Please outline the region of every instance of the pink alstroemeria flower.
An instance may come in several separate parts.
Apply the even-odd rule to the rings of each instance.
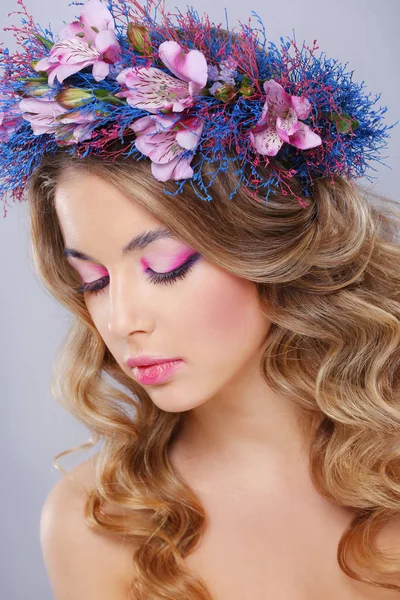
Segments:
[[[140,108],[152,113],[172,111],[180,112],[193,104],[195,95],[207,84],[208,71],[207,60],[199,50],[190,50],[187,54],[176,41],[164,41],[159,47],[159,57],[165,65],[178,79],[157,68],[151,67],[142,67],[125,69],[117,77],[118,82],[126,85],[129,89],[118,93],[117,96],[125,97],[131,106]]]
[[[111,65],[119,61],[121,53],[121,48],[115,33],[113,18],[109,10],[98,0],[89,0],[82,10],[79,20],[64,27],[60,33],[60,40],[52,47],[49,56],[39,61],[35,66],[35,70],[49,72],[49,84],[53,85],[55,77],[61,83],[68,77],[93,64],[92,74],[96,81],[102,81],[109,73]]]
[[[135,142],[136,148],[143,154],[149,157],[152,161],[151,168],[153,176],[160,181],[166,181],[170,179],[178,180],[193,177],[193,171],[190,165],[193,155],[188,158],[181,158],[186,149],[193,149],[198,145],[204,125],[202,119],[195,117],[178,118],[171,116],[154,115],[156,116],[147,116],[137,119],[130,127],[137,135]]]
[[[22,116],[17,104],[13,105],[2,111],[0,109],[0,142],[7,143],[14,132],[20,127],[23,122]],[[1,99],[6,99],[2,95]]]
[[[22,112],[22,116],[25,120],[30,122],[34,135],[41,135],[46,133],[55,135],[56,140],[61,144],[67,145],[72,144],[88,139],[92,138],[92,128],[89,124],[96,118],[93,113],[83,115],[76,111],[70,112],[53,99],[24,98],[20,101],[19,105]]]
[[[310,149],[322,144],[321,138],[299,119],[307,119],[311,110],[311,103],[303,96],[293,96],[288,94],[279,83],[273,80],[265,81],[263,86],[267,96],[260,118],[255,127],[249,133],[250,139],[256,150],[262,155],[275,156],[284,142],[288,143],[300,149]]]

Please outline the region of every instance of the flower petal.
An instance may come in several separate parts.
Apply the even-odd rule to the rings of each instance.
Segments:
[[[289,142],[289,136],[293,134],[297,131],[298,127],[298,119],[295,111],[290,107],[285,118],[278,116],[276,120],[276,129],[278,133],[280,138],[286,142]]]
[[[90,125],[86,125],[82,124],[74,128],[73,133],[73,139],[75,142],[79,142],[84,140],[91,139],[92,135],[93,135],[93,131]]]
[[[193,171],[189,164],[193,157],[192,156],[189,160],[178,157],[165,164],[159,164],[152,162],[151,168],[153,176],[160,181],[166,181],[170,179],[176,180],[189,178],[193,176]]]
[[[45,57],[37,62],[34,66],[34,70],[38,72],[41,71],[47,71],[50,67],[51,69],[52,64],[50,61],[49,57]]]
[[[56,127],[54,123],[43,122],[38,121],[34,118],[32,118],[32,115],[27,114],[23,114],[23,119],[30,122],[31,127],[34,134],[38,136],[47,133],[51,133],[55,131]]]
[[[49,86],[53,86],[54,84],[54,80],[57,74],[57,67],[52,66],[54,67],[49,70],[48,71],[48,82]]]
[[[121,72],[121,79],[117,78],[118,81],[125,82],[128,87],[133,88],[140,88],[144,91],[148,92],[155,89],[159,92],[165,88],[174,92],[180,90],[187,94],[188,92],[188,84],[175,78],[155,67],[141,67],[128,69]]]
[[[305,124],[299,121],[298,125],[299,125],[298,129],[294,135],[290,136],[290,144],[300,149],[307,149],[316,147],[322,144],[322,140],[319,135],[315,133]]]
[[[94,63],[92,71],[93,76],[96,81],[100,81],[104,80],[107,75],[109,74],[110,68],[109,64],[101,60],[98,60]]]
[[[96,118],[95,114],[92,112],[86,112],[86,114],[81,113],[78,109],[67,113],[63,116],[61,120],[64,125],[64,123],[73,124],[88,124]]]
[[[308,117],[311,110],[311,105],[307,98],[303,96],[290,96],[290,100],[292,108],[294,109],[296,113],[298,118],[302,120],[306,119]]]
[[[196,50],[191,50],[186,54],[180,45],[174,41],[164,41],[159,47],[159,57],[168,69],[177,77],[187,82],[193,81],[200,89],[206,86],[208,74],[208,68],[206,59],[200,51]]]
[[[143,131],[136,137],[135,144],[139,151],[148,156],[155,162],[163,164],[173,159],[178,154],[182,153],[182,149],[175,139],[175,131],[171,131],[171,125],[174,125],[174,121],[168,118],[158,116],[154,119],[157,123],[149,123],[149,127],[145,129],[146,122],[139,123],[144,119],[148,119],[152,121],[152,117],[145,117],[137,121],[130,127],[135,131]]]
[[[162,181],[164,182],[172,178],[173,173],[179,159],[180,158],[176,158],[165,164],[158,164],[154,162],[151,163],[151,168],[152,174],[158,181]]]
[[[118,94],[125,96],[129,104],[132,106],[144,109],[154,113],[162,109],[167,110],[173,110],[178,113],[188,106],[192,105],[193,101],[189,93],[188,84],[173,77],[156,68],[149,67],[124,69],[117,77],[118,83],[124,83],[129,88],[128,92],[124,91]]]
[[[136,133],[138,133],[154,125],[155,125],[154,121],[155,120],[148,116],[145,116],[134,121],[129,127]]]
[[[267,101],[270,107],[277,115],[281,116],[285,116],[287,111],[290,106],[290,96],[279,83],[272,79],[264,82],[263,87],[267,95]]]
[[[257,123],[259,125],[264,125],[268,123],[269,115],[268,111],[269,107],[269,103],[267,98],[264,103],[263,108]]]
[[[175,126],[179,122],[179,118],[174,115],[165,114],[167,115],[156,114],[156,115],[150,117],[156,125],[155,131],[156,133],[161,132],[169,131],[171,127]]]
[[[54,119],[61,115],[66,113],[67,109],[63,108],[58,102],[50,100],[42,100],[34,98],[23,98],[19,103],[20,110],[24,113],[29,113],[37,115],[45,115]]]
[[[173,180],[179,180],[184,179],[192,177],[194,173],[192,168],[190,167],[190,163],[193,159],[193,155],[188,159],[184,158],[178,159],[178,162],[173,172]]]
[[[100,54],[107,54],[107,58],[112,62],[117,62],[120,56],[120,46],[116,36],[113,31],[101,31],[96,37],[95,41],[95,45],[97,49]]]
[[[61,40],[54,45],[51,50],[49,59],[51,63],[72,64],[79,64],[88,61],[93,62],[99,58],[99,51],[94,47],[89,48],[88,44],[80,38],[75,37]]]
[[[252,130],[249,134],[250,139],[253,144],[255,148],[260,154],[270,156],[275,156],[283,144],[284,143],[277,133],[276,128],[271,125],[260,132],[253,134]]]
[[[180,146],[186,149],[192,149],[196,147],[199,143],[201,138],[201,134],[204,126],[204,122],[200,119],[188,119],[185,121],[181,122],[184,129],[180,130],[176,133],[176,140]]]
[[[152,131],[158,133],[158,132],[167,131],[179,121],[179,119],[173,116],[156,114],[157,115],[143,117],[135,121],[132,127],[134,131],[138,130],[139,131],[144,129],[141,125],[139,128],[135,127],[139,122],[141,124],[143,121],[143,125],[147,120],[148,127],[151,127]]]
[[[135,140],[135,145],[136,149],[146,156],[150,157],[150,155],[153,151],[154,149],[154,145],[150,142],[151,136],[147,136],[146,134],[138,136]]]
[[[66,25],[60,30],[59,35],[59,39],[72,38],[78,34],[85,33],[86,36],[88,33],[79,20],[72,23],[67,25]],[[95,33],[92,29],[91,32],[91,36],[94,40]]]
[[[182,149],[176,141],[175,137],[174,132],[164,133],[164,140],[162,141],[158,139],[157,143],[153,145],[153,149],[148,156],[150,157],[153,162],[160,164],[164,164],[174,159],[175,157],[180,155],[183,151]]]
[[[80,20],[88,28],[96,27],[100,31],[114,29],[114,23],[112,15],[106,6],[98,0],[89,0],[84,6],[81,12]]]
[[[53,69],[49,74],[49,85],[53,85],[55,77],[61,84],[68,77],[78,72],[87,66],[90,66],[92,63],[92,61],[86,61],[80,64],[68,65],[64,65],[62,64]]]

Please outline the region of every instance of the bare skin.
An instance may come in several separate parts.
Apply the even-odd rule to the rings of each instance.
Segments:
[[[261,457],[245,470],[241,464],[224,463],[210,458],[208,462],[196,460],[188,449],[175,443],[169,454],[172,465],[194,490],[204,505],[209,521],[206,533],[198,547],[184,560],[190,569],[205,580],[214,600],[398,600],[399,594],[393,591],[380,589],[353,580],[342,572],[336,560],[337,545],[343,532],[347,527],[354,513],[325,499],[316,491],[311,482],[304,454],[300,456],[294,468],[279,460],[263,469],[264,477],[260,478]],[[96,544],[105,544],[110,557],[110,564],[119,565],[115,576],[128,590],[132,575],[132,559],[136,546],[100,535]],[[94,457],[71,469],[75,480],[87,489],[94,484]],[[399,538],[399,527],[397,523],[397,532],[393,528],[380,538],[382,546]],[[83,516],[84,494],[77,484],[71,484],[70,493],[80,496]]]
[[[265,340],[271,324],[259,304],[256,287],[253,282],[238,278],[201,257],[188,275],[173,286],[157,286],[150,282],[142,266],[143,260],[156,272],[167,272],[181,256],[193,251],[181,240],[161,240],[143,251],[122,257],[121,249],[133,236],[160,225],[157,220],[107,182],[92,176],[64,178],[56,195],[56,207],[66,246],[75,248],[95,258],[89,261],[69,257],[70,264],[84,280],[94,282],[107,273],[110,280],[101,295],[85,293],[86,306],[103,340],[127,375],[134,376],[125,362],[127,356],[147,352],[185,359],[185,367],[165,385],[144,386],[155,404],[163,410],[184,413],[185,421],[180,437],[170,449],[170,462],[199,496],[209,518],[209,528],[199,547],[186,559],[188,566],[204,578],[215,600],[399,600],[400,594],[354,581],[341,571],[336,559],[337,543],[354,514],[322,498],[311,482],[308,467],[308,443],[294,402],[279,396],[269,388],[261,374],[260,365]],[[109,553],[124,551],[125,560],[117,561],[120,566],[114,577],[129,580],[133,547],[110,544]],[[75,472],[85,485],[92,485],[91,463],[85,462]]]
[[[196,492],[205,508],[209,521],[208,529],[198,548],[185,559],[190,568],[205,579],[215,600],[335,600],[398,600],[400,594],[387,590],[381,590],[353,580],[342,572],[337,562],[336,555],[339,540],[355,513],[322,497],[313,486],[309,474],[306,454],[302,453],[290,465],[284,457],[275,457],[273,461],[259,455],[254,457],[253,465],[235,464],[231,462],[211,460],[201,466],[192,454],[176,449],[171,452],[171,462]]]

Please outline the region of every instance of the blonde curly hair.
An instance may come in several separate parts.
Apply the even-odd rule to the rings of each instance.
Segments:
[[[33,256],[37,270],[51,294],[73,315],[73,322],[54,365],[52,395],[94,434],[89,442],[77,448],[90,447],[101,440],[94,485],[85,501],[87,526],[135,542],[134,562],[137,574],[130,587],[134,598],[204,600],[212,598],[205,582],[189,570],[183,560],[200,541],[207,527],[206,513],[197,495],[173,469],[166,451],[181,427],[181,414],[160,411],[143,388],[121,370],[93,324],[82,296],[76,293],[80,280],[63,255],[63,241],[54,206],[54,193],[64,169],[89,172],[105,179],[148,210],[183,240],[230,273],[254,282],[271,324],[262,364],[263,375],[270,388],[299,405],[313,434],[309,457],[310,473],[317,491],[340,505],[352,508],[357,513],[338,544],[337,558],[341,569],[351,578],[400,592],[400,585],[379,582],[378,578],[400,576],[400,565],[395,556],[378,549],[375,538],[381,527],[400,514],[400,368],[400,243],[398,237],[400,212],[395,202],[375,196],[343,178],[315,180],[307,208],[302,208],[294,197],[271,194],[267,204],[263,198],[253,198],[242,188],[230,201],[228,192],[238,185],[233,164],[214,180],[211,202],[201,201],[189,186],[185,193],[166,197],[162,189],[176,190],[172,182],[160,183],[150,175],[150,161],[127,159],[110,162],[91,156],[80,160],[60,150],[58,154],[44,159],[29,181],[29,205]],[[349,556],[359,568],[372,574],[369,578],[349,567]],[[55,460],[74,449],[56,455]]]

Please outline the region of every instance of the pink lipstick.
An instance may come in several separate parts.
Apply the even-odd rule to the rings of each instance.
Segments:
[[[182,366],[184,365],[184,360],[179,359],[148,366],[135,366],[131,369],[133,374],[139,383],[146,385],[153,385],[163,383],[172,377],[175,372]]]

